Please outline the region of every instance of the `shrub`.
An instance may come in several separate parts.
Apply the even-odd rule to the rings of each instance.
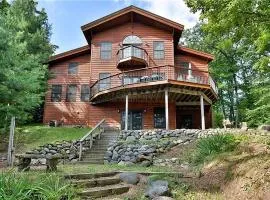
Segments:
[[[199,164],[203,163],[211,158],[212,158],[221,153],[233,151],[236,147],[239,142],[235,136],[231,134],[227,134],[223,135],[219,135],[209,136],[210,137],[200,139],[197,143],[194,151],[191,156],[191,162],[195,164]]]
[[[40,174],[42,175],[36,174],[29,174],[25,173],[23,174],[19,173],[17,174],[13,172],[5,173],[0,174],[0,199],[11,200],[30,200],[34,199],[41,200],[67,200],[71,199],[74,195],[74,191],[70,184],[66,182],[60,177],[55,174]]]

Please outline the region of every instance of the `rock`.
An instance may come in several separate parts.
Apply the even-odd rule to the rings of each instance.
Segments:
[[[132,136],[128,136],[126,139],[127,142],[132,142],[136,140],[136,137]]]
[[[120,166],[129,166],[134,165],[134,163],[130,161],[121,161],[117,164]]]
[[[120,173],[119,178],[124,182],[130,184],[136,185],[139,181],[140,179],[139,180],[139,175],[137,173],[131,172],[123,172],[125,173]]]
[[[137,162],[148,161],[152,162],[153,158],[153,155],[149,155],[147,156],[143,155],[139,155],[137,158]]]
[[[270,125],[262,125],[258,127],[259,130],[270,131]]]
[[[156,197],[151,200],[175,200],[173,198],[165,196],[158,196],[160,197]]]
[[[114,160],[114,161],[118,159],[119,158],[119,154],[116,152],[114,152],[112,156],[112,160]]]
[[[46,153],[50,152],[49,148],[45,148],[43,149]]]
[[[139,164],[144,167],[148,167],[152,165],[152,162],[151,162],[147,160],[144,161]]]
[[[150,183],[150,184],[146,191],[145,195],[146,197],[150,197],[151,199],[161,196],[166,196],[170,195],[169,189],[168,182],[163,180],[159,180],[151,182]]]

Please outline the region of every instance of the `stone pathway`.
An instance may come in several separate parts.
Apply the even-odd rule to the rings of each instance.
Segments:
[[[72,184],[77,187],[82,188],[83,188],[83,190],[78,192],[77,194],[83,199],[89,199],[98,198],[121,194],[128,192],[130,186],[126,184],[121,181],[119,177],[117,172],[106,172],[104,173],[96,173],[78,174],[66,175],[65,177],[66,179],[70,179]]]

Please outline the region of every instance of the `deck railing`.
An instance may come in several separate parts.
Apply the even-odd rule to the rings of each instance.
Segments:
[[[117,55],[117,62],[119,63],[124,60],[128,58],[134,57],[135,58],[143,59],[147,64],[148,62],[148,54],[146,50],[140,47],[132,45],[128,45],[130,46],[125,46],[122,48],[118,50]]]
[[[89,145],[89,149],[91,149],[92,148],[94,139],[100,139],[101,135],[104,131],[104,129],[102,125],[105,123],[105,119],[102,119],[99,123],[84,136],[80,139],[79,154],[79,160],[81,160],[82,159],[83,147],[87,145]]]
[[[128,85],[153,82],[160,81],[169,80],[173,80],[201,84],[206,85],[210,85],[216,94],[218,91],[215,83],[207,71],[193,69],[189,69],[185,67],[177,66],[165,65],[167,66],[162,66],[132,70],[119,73],[97,80],[90,88],[91,92],[91,97],[95,96],[96,94],[105,90],[128,86]]]

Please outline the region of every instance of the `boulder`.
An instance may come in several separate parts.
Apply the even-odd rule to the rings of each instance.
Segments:
[[[258,127],[259,130],[270,131],[270,125],[262,125]]]
[[[136,185],[139,181],[140,179],[138,174],[133,172],[123,172],[125,173],[120,173],[119,178],[124,182],[130,184]]]
[[[156,198],[160,196],[166,196],[170,195],[168,182],[163,180],[159,180],[151,182],[150,183],[150,184],[147,189],[145,195],[146,197],[150,197],[151,199]]]
[[[165,196],[161,196],[153,198],[153,200],[175,200],[173,198]]]
[[[147,160],[144,161],[139,164],[144,167],[148,167],[152,165],[152,162],[151,162]]]
[[[136,137],[134,136],[128,136],[126,139],[127,142],[132,142],[136,140]]]

